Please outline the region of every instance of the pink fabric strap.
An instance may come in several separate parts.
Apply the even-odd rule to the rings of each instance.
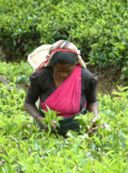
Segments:
[[[72,117],[74,115],[79,113],[80,112],[80,108],[81,90],[81,67],[80,65],[76,65],[76,66],[71,74],[56,90],[48,97],[44,103],[41,102],[41,106],[43,110],[47,110],[46,106],[47,106],[51,109],[59,113],[57,114],[66,117]]]

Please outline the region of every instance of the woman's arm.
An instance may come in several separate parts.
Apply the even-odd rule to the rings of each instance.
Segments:
[[[25,107],[27,112],[40,124],[41,129],[47,130],[47,126],[44,124],[43,123],[43,118],[39,112],[36,106],[34,105],[36,104],[33,104],[25,102]]]
[[[43,119],[36,106],[35,105],[35,104],[25,102],[25,106],[26,110],[33,118],[39,122],[42,122],[42,118]]]
[[[100,117],[98,111],[98,102],[96,100],[96,102],[89,104],[88,103],[87,109],[88,111],[93,113],[94,115],[94,119],[93,117],[92,123],[95,123]]]
[[[25,102],[25,108],[28,113],[36,120],[40,123],[42,122],[43,118],[36,106],[36,102],[40,96],[41,94],[41,90],[39,84],[38,75],[36,72],[32,74],[30,78],[30,80],[31,82],[26,95]]]
[[[86,78],[85,86],[87,86],[86,92],[87,104],[87,109],[88,111],[93,113],[94,115],[94,119],[93,117],[92,123],[95,123],[99,118],[98,108],[97,95],[97,87],[98,81],[97,77],[93,74],[89,72],[85,75],[87,75]]]

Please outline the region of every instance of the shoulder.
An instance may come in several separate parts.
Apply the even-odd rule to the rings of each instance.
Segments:
[[[97,81],[98,81],[98,80],[97,76],[93,73],[92,73],[86,68],[82,68],[82,77],[86,79],[93,80],[93,79]]]
[[[40,70],[36,71],[33,73],[32,74],[30,77],[30,81],[33,82],[35,82],[40,83],[38,82],[43,81],[50,77],[52,73],[52,68],[50,67],[46,67]]]
[[[82,77],[82,81],[86,83],[87,84],[91,84],[96,85],[98,83],[98,79],[96,75],[95,74],[90,72],[87,68],[82,68],[82,73],[81,71],[82,75],[81,73]]]
[[[82,70],[82,77],[85,78],[90,78],[91,76],[91,72],[86,68],[82,68],[81,72]]]

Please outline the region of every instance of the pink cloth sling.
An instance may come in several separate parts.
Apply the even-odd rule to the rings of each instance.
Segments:
[[[47,106],[51,109],[57,112],[59,113],[57,114],[66,117],[71,117],[74,115],[79,113],[80,112],[80,108],[81,90],[81,67],[80,65],[76,65],[76,66],[71,74],[57,89],[46,99],[44,103],[41,102],[41,106],[43,110],[47,110]]]

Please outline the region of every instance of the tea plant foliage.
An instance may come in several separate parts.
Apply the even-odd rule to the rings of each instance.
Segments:
[[[0,156],[0,172],[3,173],[39,173],[37,172],[46,173],[57,173],[61,172],[74,173],[111,173],[127,173],[128,169],[128,87],[123,88],[119,86],[115,92],[114,90],[112,95],[107,95],[99,94],[98,98],[99,100],[99,107],[101,119],[98,123],[99,128],[92,136],[88,135],[87,131],[90,126],[89,122],[92,118],[92,115],[88,113],[85,115],[79,115],[77,119],[80,121],[81,127],[80,133],[79,135],[74,132],[70,131],[67,134],[67,138],[63,138],[63,137],[51,132],[40,131],[37,124],[33,120],[26,112],[24,108],[25,91],[22,86],[27,83],[27,87],[30,82],[23,80],[20,87],[17,83],[17,79],[21,73],[21,75],[26,75],[26,79],[31,72],[31,70],[26,63],[16,64],[6,64],[2,62],[0,64],[0,76],[4,76],[8,81],[5,85],[1,79],[0,86]],[[55,112],[49,111],[46,116],[45,123],[51,122],[50,117],[55,118]]]
[[[122,79],[127,78],[128,74],[128,17],[128,0],[115,0],[110,1],[106,0],[69,0],[59,0],[61,1],[47,0],[48,1],[40,0],[35,1],[33,0],[0,0],[0,36],[1,48],[5,58],[8,60],[26,58],[28,54],[35,48],[43,44],[52,43],[60,39],[65,39],[71,41],[77,45],[80,49],[82,53],[84,60],[88,62],[101,68],[107,68],[111,66],[118,69],[122,71]]]

